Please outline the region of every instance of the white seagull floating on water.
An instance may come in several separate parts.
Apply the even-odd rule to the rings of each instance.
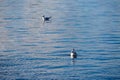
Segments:
[[[48,17],[45,17],[43,14],[42,19],[44,21],[50,21],[51,17],[52,16]]]
[[[77,54],[74,48],[73,49],[71,52],[70,57],[73,58],[77,58]]]

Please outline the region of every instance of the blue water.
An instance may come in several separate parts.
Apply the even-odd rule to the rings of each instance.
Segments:
[[[0,80],[120,80],[120,0],[0,0]],[[69,55],[72,48],[75,48],[78,55],[77,59],[72,60]],[[52,16],[52,21],[45,23],[41,20],[41,15]]]

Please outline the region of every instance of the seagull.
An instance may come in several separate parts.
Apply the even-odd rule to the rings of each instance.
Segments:
[[[74,48],[73,48],[71,52],[70,56],[72,59],[77,58],[77,54]]]
[[[52,16],[48,17],[45,17],[43,14],[42,19],[44,21],[50,21],[51,17]]]

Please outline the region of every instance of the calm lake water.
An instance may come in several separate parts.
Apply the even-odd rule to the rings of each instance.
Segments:
[[[0,0],[0,80],[120,80],[120,0]],[[72,48],[75,48],[78,55],[77,59],[72,60],[69,55]],[[52,20],[48,23],[43,23],[41,19],[41,15],[52,16]]]

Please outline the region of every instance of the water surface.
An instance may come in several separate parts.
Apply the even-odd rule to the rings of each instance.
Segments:
[[[0,79],[3,80],[119,80],[120,78],[120,21],[120,0],[68,0],[70,1],[64,0],[0,0]],[[76,49],[78,56],[74,61],[70,59],[69,55],[72,48]],[[48,23],[43,23],[41,19],[41,15],[52,16],[52,21]]]

